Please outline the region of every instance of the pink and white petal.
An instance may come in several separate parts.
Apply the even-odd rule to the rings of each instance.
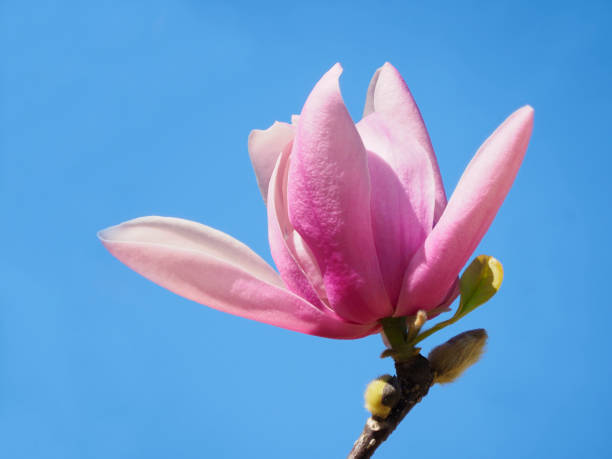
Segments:
[[[526,106],[513,113],[482,145],[464,172],[440,220],[412,260],[407,270],[398,310],[405,313],[418,309],[430,309],[436,307],[444,298],[450,287],[486,232],[510,188],[521,164],[528,145],[533,126],[533,108]]]
[[[282,287],[284,284],[274,269],[262,258],[246,245],[223,232],[199,223],[179,218],[154,216],[146,216],[127,221],[100,231],[99,236],[102,242],[119,240],[166,246],[206,253],[213,257],[223,260],[227,263],[238,266],[265,281]]]
[[[377,69],[371,79],[367,90],[366,97],[362,118],[366,117],[375,111],[374,102],[374,97],[379,76],[384,66]]]
[[[180,230],[176,231],[177,219],[170,219],[166,222],[156,216],[157,225],[144,224],[140,229],[138,221],[149,220],[149,218],[139,219],[101,231],[99,237],[107,249],[122,262],[148,279],[186,298],[225,312],[303,333],[332,338],[356,338],[376,332],[377,324],[357,325],[341,321],[326,314],[284,288],[279,278],[270,283],[272,267],[261,270],[261,260],[252,252],[251,260],[245,260],[247,253],[241,249],[246,246],[226,235],[219,237],[216,230],[192,222],[178,223]],[[162,229],[164,223],[168,228],[166,236]],[[198,237],[193,231],[201,233]],[[240,265],[238,261],[247,263]]]
[[[282,150],[293,140],[294,134],[294,128],[291,124],[280,122],[275,122],[271,127],[265,130],[255,130],[251,131],[248,141],[248,149],[251,160],[256,176],[257,182],[263,197],[265,202],[268,195],[268,188],[271,175],[277,160]]]
[[[403,136],[419,143],[427,154],[433,172],[435,184],[435,199],[434,224],[436,223],[443,211],[446,204],[446,196],[436,157],[425,125],[418,107],[412,96],[411,92],[398,71],[390,63],[386,63],[377,70],[372,79],[368,89],[363,117],[365,118],[372,113],[380,113],[396,121],[401,127],[401,132]]]
[[[357,123],[357,128],[366,148],[370,153],[368,159],[371,184],[371,207],[373,232],[382,274],[391,301],[394,305],[398,298],[405,270],[412,256],[432,229],[435,200],[435,184],[432,168],[427,154],[419,143],[409,136],[405,136],[401,124],[381,113],[373,113]]]
[[[327,300],[321,275],[315,259],[309,253],[303,242],[289,221],[286,198],[286,183],[289,166],[290,144],[278,159],[270,181],[268,200],[268,218],[269,240],[272,255],[282,278],[289,289],[307,300],[320,309],[327,308]]]
[[[374,153],[384,161],[395,175],[414,214],[415,223],[428,234],[432,230],[436,195],[436,188],[434,172],[427,153],[420,143],[410,136],[405,135],[404,126],[398,121],[388,115],[381,113],[374,113],[358,122],[357,128],[366,149]]]
[[[420,225],[401,184],[386,162],[374,153],[370,153],[369,165],[372,188],[371,203],[372,225],[376,249],[382,275],[388,296],[392,304],[396,304],[402,284],[404,273],[413,254],[425,238],[427,234]]]
[[[342,71],[341,66],[337,64],[319,80],[308,98],[302,111],[294,140],[288,179],[288,208],[291,222],[315,256],[321,271],[330,305],[342,317],[353,322],[366,323],[391,315],[393,310],[385,291],[380,271],[371,227],[369,175],[366,152],[340,94],[338,79]]]

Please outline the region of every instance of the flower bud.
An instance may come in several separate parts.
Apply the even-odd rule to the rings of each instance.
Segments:
[[[422,327],[428,319],[427,313],[423,310],[419,310],[415,316],[411,317],[409,321],[407,321],[408,328],[407,332],[406,341],[409,342],[413,341],[418,334]]]
[[[396,378],[390,375],[386,374],[375,379],[369,383],[364,394],[365,404],[365,408],[373,415],[384,419],[388,416],[391,410],[400,398],[400,392],[397,387]]]
[[[452,338],[446,342],[434,348],[430,353],[428,357],[434,376],[434,382],[443,384],[453,382],[468,368],[478,361],[483,353],[487,338],[487,332],[483,329],[477,329],[464,332]]]
[[[480,255],[473,260],[465,270],[460,279],[460,289],[461,295],[460,304],[456,316],[462,317],[487,301],[497,292],[501,285],[503,278],[503,268],[501,263],[492,256]]]

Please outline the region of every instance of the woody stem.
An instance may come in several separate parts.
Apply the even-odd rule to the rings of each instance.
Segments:
[[[384,419],[373,415],[367,420],[362,432],[348,455],[348,459],[366,459],[371,457],[379,446],[386,440],[408,413],[428,392],[433,383],[434,377],[428,360],[419,353],[408,359],[394,362],[401,393],[401,398],[392,409],[389,415]]]

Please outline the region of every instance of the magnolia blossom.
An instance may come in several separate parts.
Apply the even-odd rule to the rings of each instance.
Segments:
[[[278,122],[265,131],[254,130],[249,137],[249,152],[268,213],[269,243],[279,274],[250,248],[228,235],[198,223],[175,218],[141,217],[101,231],[98,237],[116,258],[152,281],[180,295],[222,311],[304,333],[333,338],[358,338],[380,331],[380,318],[414,315],[419,309],[434,313],[452,302],[457,295],[457,276],[487,230],[511,186],[525,153],[533,125],[533,108],[526,106],[513,113],[482,145],[466,169],[448,203],[428,133],[410,91],[395,68],[387,63],[375,73],[368,89],[363,118],[355,125],[348,112],[339,91],[340,64],[336,64],[316,84],[299,115],[290,124]]]

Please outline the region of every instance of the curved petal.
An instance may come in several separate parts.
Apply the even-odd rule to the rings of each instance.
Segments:
[[[284,288],[281,281],[270,266],[242,243],[218,231],[196,223],[174,218],[144,217],[99,232],[100,240],[112,254],[128,266],[159,285],[187,298],[225,312],[303,333],[333,338],[357,338],[374,332],[376,325],[356,325],[341,321],[326,314]]]
[[[255,130],[251,131],[248,141],[248,149],[251,160],[256,176],[257,182],[264,200],[268,198],[268,188],[271,175],[277,160],[281,152],[289,142],[291,142],[294,136],[294,127],[288,123],[276,122],[266,130]]]
[[[287,177],[289,166],[289,157],[291,150],[290,144],[279,157],[270,181],[268,201],[268,219],[269,241],[272,255],[282,278],[289,289],[321,309],[327,307],[327,300],[321,274],[316,261],[298,233],[294,229],[289,220],[286,198],[287,186]]]
[[[381,113],[373,113],[357,123],[357,128],[366,148],[369,152],[368,162],[371,184],[371,209],[374,238],[381,270],[389,298],[393,305],[397,302],[405,270],[414,253],[432,229],[435,203],[435,185],[434,176],[429,158],[422,146],[414,138],[405,135],[401,124]]]
[[[402,128],[401,132],[404,137],[420,143],[431,163],[435,185],[435,201],[434,224],[437,222],[446,205],[446,197],[437,161],[424,121],[408,87],[397,70],[390,63],[386,63],[377,70],[372,79],[368,89],[364,111],[364,118],[373,113],[385,114],[391,119],[395,120]]]
[[[301,113],[292,152],[288,183],[288,206],[291,223],[311,249],[321,270],[331,307],[342,317],[355,322],[367,323],[392,314],[393,310],[385,292],[373,239],[369,206],[370,200],[370,186],[366,152],[340,94],[338,79],[343,69],[337,64],[322,77],[309,96]]]
[[[457,277],[455,281],[452,285],[450,289],[442,303],[434,308],[427,311],[428,320],[432,319],[438,316],[439,314],[451,311],[451,306],[452,304],[460,294],[460,279]]]
[[[450,287],[487,230],[511,186],[520,166],[527,148],[533,125],[533,108],[526,106],[513,113],[482,145],[464,172],[440,220],[412,260],[407,270],[398,310],[402,313],[408,314],[419,309],[430,309],[436,307],[443,299]]]
[[[251,249],[243,243],[220,231],[193,221],[170,217],[148,216],[130,220],[103,230],[98,234],[103,243],[107,241],[127,241],[145,244],[155,244],[187,250],[204,252],[229,264],[235,265],[264,281],[283,287],[284,284],[272,267]]]

